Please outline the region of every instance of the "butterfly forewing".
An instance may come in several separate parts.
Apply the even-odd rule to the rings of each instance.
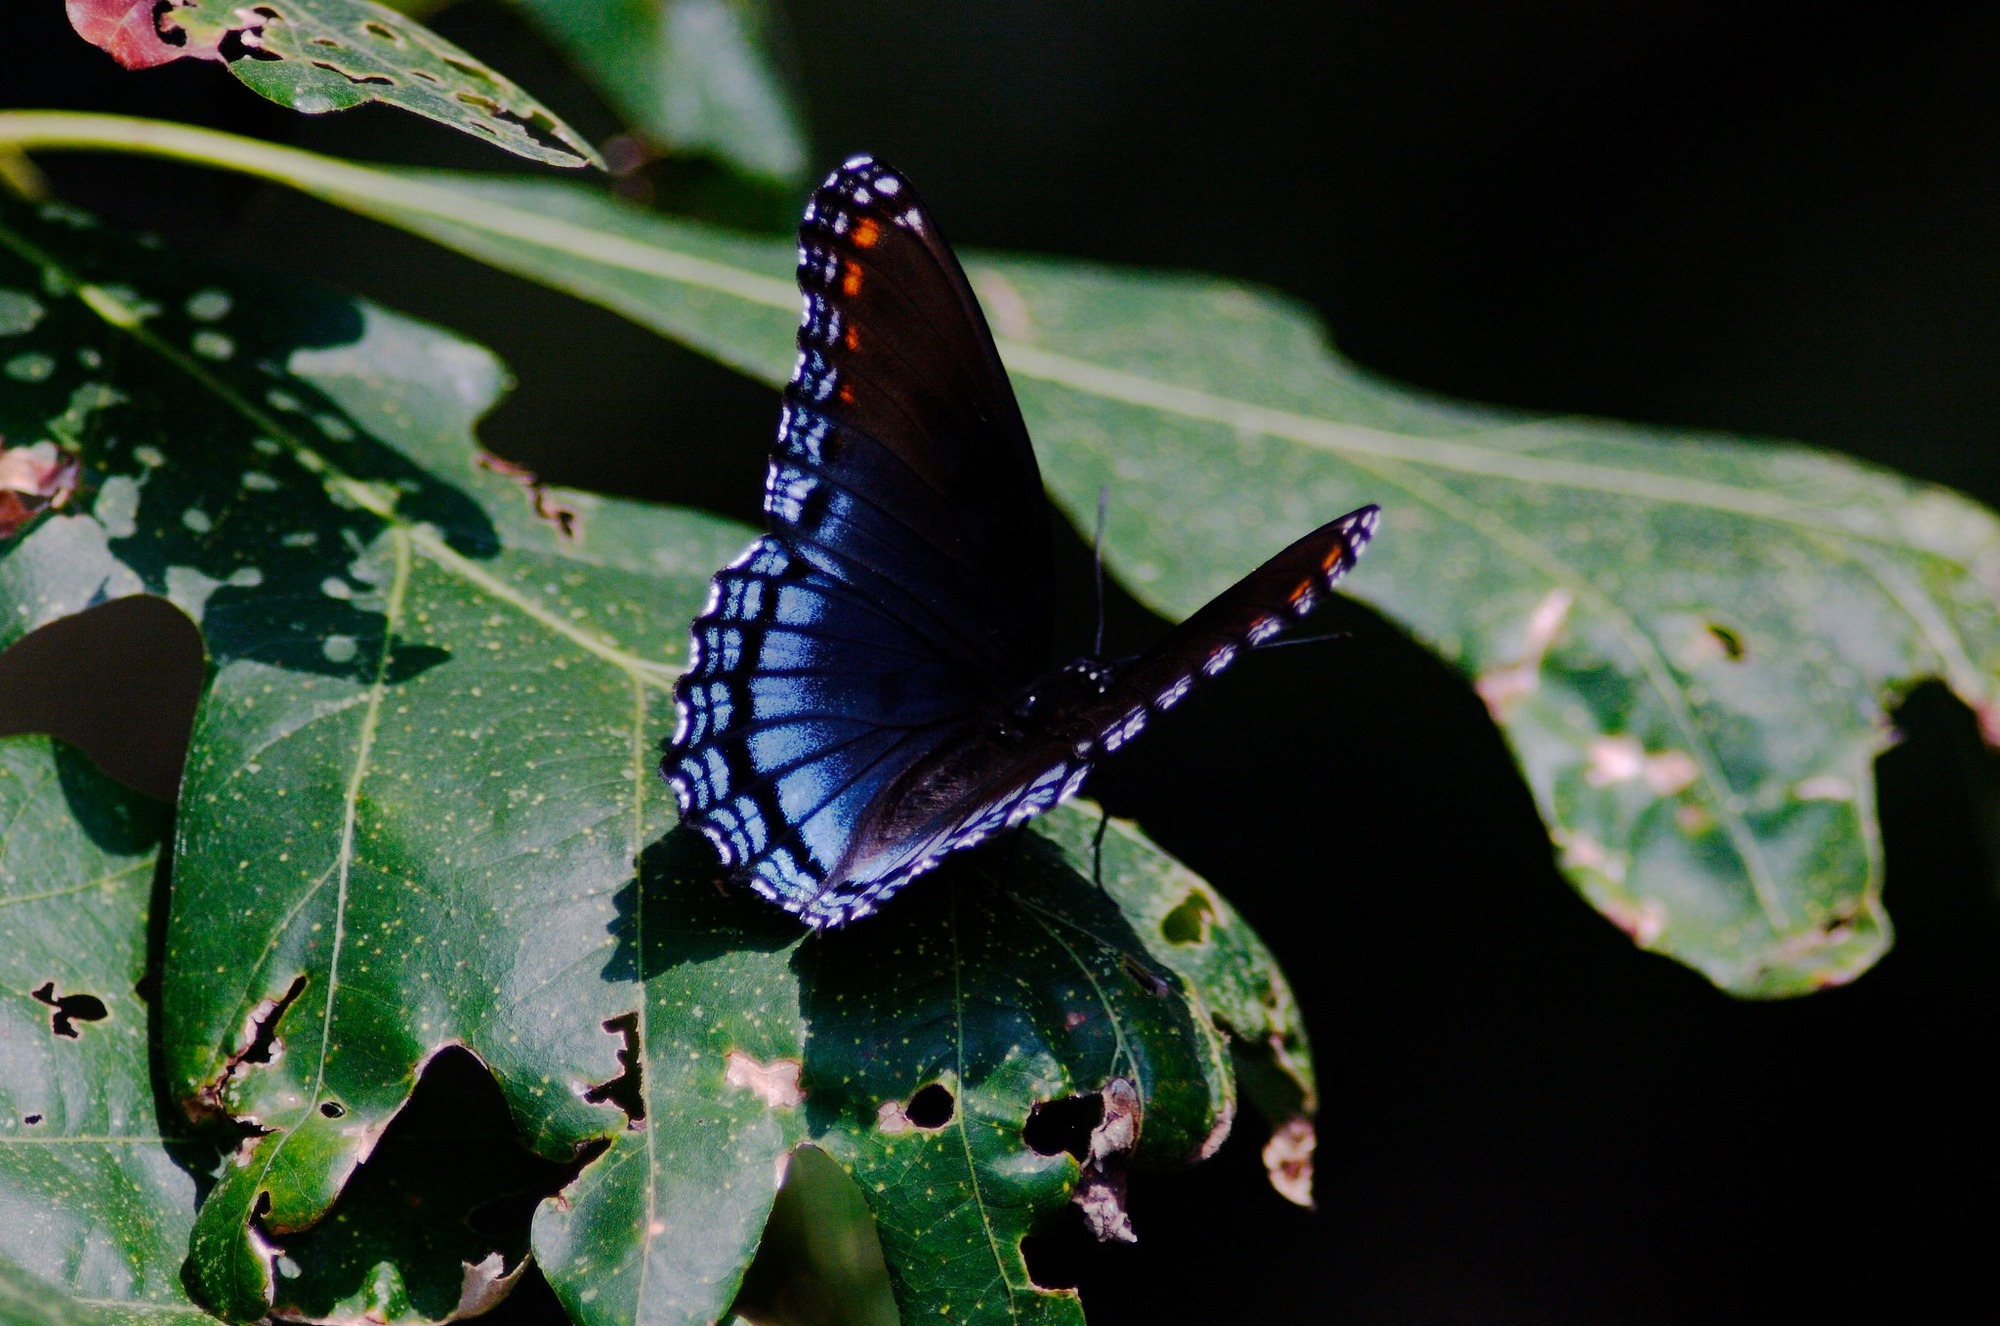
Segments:
[[[835,172],[811,198],[800,233],[798,276],[804,300],[798,369],[786,391],[784,428],[771,466],[772,486],[826,484],[820,506],[780,498],[772,515],[788,534],[826,552],[833,574],[862,569],[886,576],[941,616],[957,619],[980,653],[1019,683],[1047,663],[1051,544],[1041,478],[1013,393],[964,272],[906,179],[879,163],[859,157]]]
[[[910,768],[961,737],[1046,661],[1049,539],[1039,473],[1009,385],[964,276],[907,182],[884,166],[859,158],[836,170],[813,196],[800,232],[798,280],[804,297],[797,368],[786,390],[766,483],[768,534],[715,579],[709,605],[694,624],[690,668],[676,689],[680,723],[665,768],[688,822],[709,836],[725,862],[765,894],[818,925],[866,912],[881,885],[840,876],[858,824]]]

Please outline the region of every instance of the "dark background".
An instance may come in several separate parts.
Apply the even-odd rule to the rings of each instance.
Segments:
[[[957,242],[1237,275],[1288,291],[1321,309],[1343,351],[1374,370],[1433,391],[1534,408],[1801,438],[2000,502],[2000,233],[2000,15],[1987,6],[1879,6],[1864,19],[1813,6],[1639,2],[1237,4],[879,3],[787,4],[781,38],[813,135],[816,167],[866,148],[912,174]],[[1270,940],[1295,982],[1316,1041],[1324,1090],[1317,1214],[1290,1210],[1263,1185],[1253,1121],[1206,1167],[1134,1182],[1135,1249],[1038,1248],[1046,1274],[1079,1277],[1092,1322],[1327,1317],[1363,1322],[1712,1322],[1877,1311],[1924,1315],[1950,1291],[1990,1299],[1996,1156],[1987,1069],[2000,1009],[2000,938],[1988,831],[1993,770],[1965,711],[1937,688],[1918,690],[1898,715],[1907,739],[1878,766],[1897,949],[1852,987],[1789,1003],[1739,1004],[1628,941],[1571,895],[1498,736],[1464,683],[1358,607],[1346,644],[1259,656],[1160,726],[1095,789],[1217,884]],[[483,436],[554,480],[754,516],[774,397],[612,317],[269,187],[144,160],[47,156],[42,164],[65,197],[200,250],[313,274],[454,327],[502,352],[522,381]],[[261,101],[212,66],[126,74],[66,32],[56,0],[16,1],[0,41],[0,99],[193,120],[357,157],[511,169],[488,149],[385,109],[309,121]],[[129,633],[102,668],[142,668],[147,685],[54,692],[35,723],[68,730],[140,783],[163,777],[147,728],[169,732],[193,696],[191,652]],[[602,142],[616,121],[498,5],[464,4],[435,22]],[[711,168],[665,162],[625,185],[662,203],[782,229],[800,197],[749,189]],[[1140,642],[1153,623],[1122,597],[1113,604],[1114,644]],[[20,659],[0,660],[0,698],[19,695]],[[1088,567],[1073,537],[1064,556],[1073,587]]]

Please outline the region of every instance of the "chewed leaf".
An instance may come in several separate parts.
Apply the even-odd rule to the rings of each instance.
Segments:
[[[245,84],[272,100],[310,115],[350,108],[372,100],[394,105],[483,138],[515,154],[558,166],[602,165],[592,146],[508,78],[414,21],[372,0],[265,0],[245,5],[222,0],[69,0],[69,14],[77,32],[130,67],[145,67],[187,57],[223,60]]]
[[[643,1072],[635,1126],[536,1219],[536,1254],[579,1323],[695,1319],[716,1311],[718,1285],[731,1288],[795,1148],[808,1141],[847,1168],[874,1213],[884,1255],[906,1318],[939,1312],[974,1321],[1078,1320],[1075,1296],[1036,1287],[1019,1250],[1022,1238],[1072,1201],[1100,1213],[1111,1229],[1125,1164],[1175,1164],[1202,1153],[1234,1109],[1228,1064],[1199,996],[1150,956],[1134,925],[1162,903],[1160,881],[1185,884],[1187,875],[1136,837],[1105,861],[1106,896],[1090,882],[1090,857],[1029,836],[1013,847],[955,859],[866,924],[812,937],[748,893],[718,894],[712,858],[692,834],[674,832],[647,851],[636,890],[621,902],[619,962],[644,979]],[[1071,1154],[1036,1142],[1031,1123],[1049,1103],[1104,1092],[1121,1102],[1119,1116]],[[1090,841],[1092,817],[1066,808],[1053,814],[1064,840]]]
[[[122,788],[71,750],[45,737],[8,737],[0,743],[0,992],[0,1120],[0,1321],[62,1322],[62,1295],[93,1301],[87,1320],[199,1321],[179,1279],[194,1211],[195,1178],[175,1163],[192,1161],[183,1120],[157,1117],[148,1069],[148,1009],[141,988],[157,852],[169,821],[168,808]],[[36,1281],[44,1281],[57,1301],[45,1316],[13,1296],[37,1293]],[[9,1267],[21,1271],[24,1283],[9,1287]]]
[[[30,446],[6,447],[0,438],[0,542],[11,538],[42,512],[61,508],[75,488],[78,470],[73,458],[45,439]]]
[[[1104,555],[1142,599],[1176,616],[1194,610],[1270,550],[1272,530],[1307,529],[1364,499],[1383,505],[1383,528],[1365,569],[1343,586],[1417,634],[1473,682],[1511,743],[1571,882],[1641,946],[1676,957],[1740,996],[1788,996],[1853,979],[1889,945],[1871,761],[1891,739],[1886,707],[1916,681],[1938,676],[1983,716],[1995,707],[2000,613],[1991,590],[2000,561],[2000,520],[1961,496],[1809,449],[1453,406],[1375,381],[1332,353],[1314,319],[1281,299],[1220,280],[1126,272],[1075,262],[994,258],[972,265],[1054,493],[1075,513],[1092,513],[1101,486],[1116,487]],[[301,183],[492,263],[595,301],[767,380],[783,380],[793,307],[787,247],[656,217],[558,185],[400,175],[405,190],[425,178],[437,197],[384,202]]]
[[[193,1226],[189,1280],[227,1318],[423,1321],[501,1292],[514,1250],[491,1267],[460,1239],[403,1257],[379,1247],[388,1216],[342,1230],[339,1213],[381,1209],[380,1158],[425,1066],[456,1046],[489,1068],[513,1125],[545,1161],[583,1170],[537,1217],[534,1255],[579,1322],[720,1318],[737,1292],[794,1149],[809,1142],[847,1168],[870,1206],[903,1311],[975,1322],[1079,1319],[1076,1296],[1033,1284],[1020,1241],[1079,1199],[1109,1236],[1146,1223],[1121,1197],[1126,1164],[1177,1164],[1206,1150],[1234,1109],[1219,972],[1184,978],[1141,930],[1199,882],[1123,829],[1094,883],[1088,816],[1061,811],[1062,843],[1027,832],[950,863],[866,925],[812,938],[786,915],[723,882],[700,836],[674,828],[671,795],[655,772],[691,618],[747,530],[696,513],[550,489],[477,450],[470,429],[504,379],[481,349],[359,301],[191,263],[62,211],[0,213],[0,287],[43,292],[19,343],[50,370],[0,394],[0,431],[46,439],[75,461],[76,497],[0,550],[0,630],[27,629],[121,594],[165,595],[200,624],[212,667],[182,782],[160,1041],[164,1092],[188,1111],[245,1126]],[[1031,1146],[1027,1126],[1041,1106],[1078,1095],[1112,1100],[1079,1157]],[[47,1041],[58,1013],[95,1043],[87,991],[64,976],[30,1006]]]
[[[131,69],[150,68],[182,58],[222,59],[215,40],[191,42],[186,32],[173,24],[171,4],[164,12],[157,0],[66,0],[66,14],[78,35],[112,55],[121,65]]]

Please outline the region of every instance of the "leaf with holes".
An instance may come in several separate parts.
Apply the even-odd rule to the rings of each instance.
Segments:
[[[631,127],[651,145],[673,152],[709,152],[749,173],[789,183],[801,175],[805,161],[804,136],[797,112],[768,49],[773,18],[762,0],[656,0],[638,5],[625,0],[512,0],[601,91]]]
[[[206,1321],[186,1297],[178,1276],[195,1210],[195,1180],[182,1164],[200,1168],[203,1159],[176,1110],[159,1111],[148,1070],[149,1007],[138,988],[146,972],[157,853],[168,823],[167,808],[115,784],[77,753],[45,737],[0,738],[0,1321]],[[8,1267],[20,1272],[20,1283],[9,1286]],[[29,1309],[39,1294],[47,1314]]]
[[[1101,858],[1103,883],[1154,960],[1175,972],[1201,1005],[1205,1021],[1222,1032],[1235,1063],[1236,1084],[1277,1135],[1310,1136],[1320,1098],[1303,1017],[1276,957],[1231,905],[1195,873],[1158,849],[1130,822],[1111,820],[1100,844],[1094,845],[1097,826],[1072,815],[1051,820],[1048,834],[1079,860],[1094,852]],[[1284,1195],[1302,1205],[1312,1205],[1312,1172],[1309,1155],[1284,1176],[1273,1173],[1273,1182]]]
[[[539,1197],[573,1178],[575,1168],[536,1157],[520,1145],[505,1103],[490,1074],[468,1053],[450,1048],[429,1060],[417,1089],[349,1180],[328,1215],[310,1229],[282,1237],[274,1316],[282,1320],[345,1326],[378,1326],[391,1322],[458,1320],[478,1315],[510,1294],[528,1265],[529,1215]]]
[[[1103,484],[1118,490],[1104,555],[1143,600],[1177,617],[1193,610],[1281,541],[1271,531],[1304,530],[1364,499],[1384,505],[1384,530],[1348,591],[1383,610],[1458,667],[1477,688],[1514,750],[1572,884],[1639,944],[1687,963],[1733,994],[1757,997],[1805,993],[1865,972],[1889,945],[1871,761],[1892,739],[1886,708],[1920,679],[1940,677],[1997,732],[1995,671],[2000,668],[2000,521],[1962,496],[1814,450],[1454,406],[1372,380],[1332,353],[1311,317],[1276,297],[1217,279],[1125,272],[1076,262],[989,257],[970,262],[1054,492],[1072,513],[1089,513]],[[561,185],[359,170],[300,156],[254,155],[202,136],[214,154],[605,306],[771,382],[789,371],[794,310],[790,246],[658,217]],[[75,137],[138,144],[139,134],[83,130]]]
[[[485,139],[517,155],[559,166],[603,165],[591,145],[520,87],[473,56],[396,11],[370,0],[263,0],[247,5],[221,0],[68,0],[68,14],[76,31],[132,69],[189,57],[224,61],[241,81],[271,100],[309,115],[348,109],[374,100],[393,105]]]
[[[476,451],[469,430],[502,383],[484,351],[365,304],[183,262],[57,208],[0,222],[0,287],[37,293],[38,316],[13,347],[38,365],[0,393],[0,431],[48,443],[79,469],[72,503],[40,513],[0,555],[0,588],[28,626],[119,594],[163,593],[201,624],[212,664],[182,787],[173,912],[165,936],[163,1087],[176,1102],[251,1130],[199,1211],[190,1270],[208,1304],[233,1320],[262,1317],[278,1297],[312,1315],[431,1316],[406,1259],[385,1262],[380,1291],[338,1279],[377,1250],[336,1251],[332,1275],[279,1287],[271,1252],[306,1247],[444,1046],[462,1046],[489,1068],[528,1144],[557,1165],[613,1143],[536,1222],[537,1255],[581,1319],[711,1320],[724,1313],[750,1259],[791,1149],[811,1139],[853,1172],[875,1212],[905,1312],[944,1310],[969,1321],[1077,1318],[1076,1298],[1031,1284],[1020,1240],[1079,1194],[1102,1233],[1123,1232],[1122,1165],[1180,1161],[1210,1148],[1233,1109],[1231,1069],[1206,995],[1157,958],[1114,897],[1149,916],[1188,888],[1186,876],[1125,830],[1109,855],[1111,895],[1091,884],[1091,853],[1029,834],[955,861],[869,924],[817,939],[748,894],[719,895],[714,859],[698,837],[672,830],[671,798],[654,771],[688,621],[749,531],[691,513],[548,490]],[[1038,1107],[1074,1097],[1099,1111],[1081,1135],[1038,1150],[1027,1132]]]
[[[0,286],[34,292],[46,315],[9,347],[40,367],[0,391],[0,431],[51,441],[81,464],[80,498],[25,529],[0,563],[0,582],[27,627],[119,593],[161,593],[201,624],[213,667],[183,786],[174,916],[166,937],[164,1088],[175,1102],[267,1129],[225,1173],[194,1230],[195,1276],[212,1305],[238,1318],[263,1316],[274,1286],[254,1214],[274,1238],[315,1223],[407,1097],[420,1065],[446,1043],[465,1043],[496,1072],[521,1127],[542,1154],[565,1161],[623,1117],[582,1094],[617,1073],[617,1041],[600,1024],[629,1009],[634,996],[606,977],[614,894],[631,876],[641,798],[660,800],[653,745],[672,722],[665,689],[711,568],[735,549],[741,532],[700,516],[523,489],[517,476],[482,467],[467,430],[501,387],[500,369],[482,350],[378,310],[288,285],[191,268],[57,210],[0,226]]]
[[[1051,816],[1070,852],[1031,834],[1017,848],[955,858],[878,918],[815,938],[748,894],[717,895],[709,852],[691,835],[669,835],[649,854],[622,930],[648,997],[630,1031],[645,1066],[627,1107],[636,1123],[566,1197],[538,1216],[535,1241],[543,1266],[579,1323],[701,1319],[716,1308],[707,1288],[755,1232],[792,1148],[809,1140],[849,1170],[872,1209],[903,1316],[990,1321],[1079,1320],[1075,1296],[1037,1289],[1019,1250],[1023,1237],[1070,1201],[1102,1200],[1123,1220],[1123,1165],[1174,1165],[1208,1154],[1226,1131],[1235,1100],[1221,1032],[1173,968],[1156,961],[1124,910],[1157,904],[1161,880],[1184,890],[1187,876],[1128,828],[1106,861],[1105,894],[1090,885],[1092,815],[1067,807]],[[1037,1150],[1028,1131],[1037,1109],[1078,1096],[1093,1103],[1127,1083],[1142,1114],[1135,1138],[1112,1155],[1100,1189],[1061,1144]]]

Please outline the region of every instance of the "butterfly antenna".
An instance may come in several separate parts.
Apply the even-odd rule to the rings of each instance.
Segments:
[[[1097,660],[1103,658],[1105,625],[1105,605],[1102,549],[1108,509],[1108,485],[1101,485],[1099,489],[1093,547],[1096,613],[1095,639],[1092,657]]]
[[[1283,646],[1312,644],[1351,639],[1354,633],[1345,629],[1305,636],[1285,637],[1269,641],[1255,647],[1260,650],[1272,649]]]

